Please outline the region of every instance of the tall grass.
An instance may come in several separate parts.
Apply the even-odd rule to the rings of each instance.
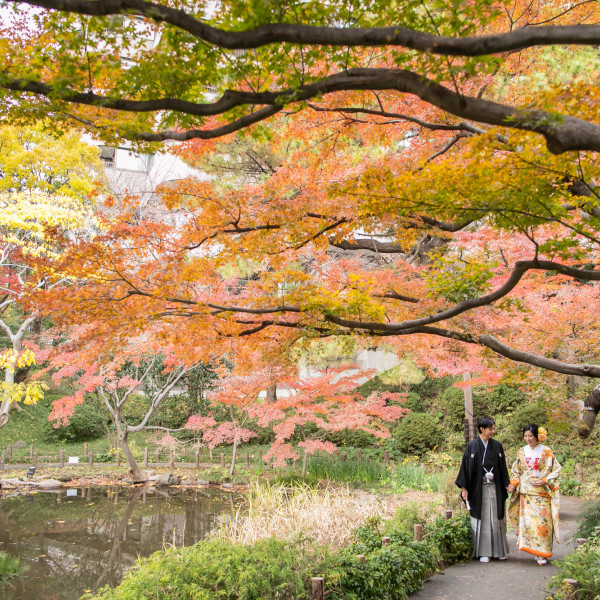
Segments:
[[[0,581],[22,574],[26,570],[21,564],[18,558],[10,555],[6,552],[0,551]]]
[[[386,464],[382,461],[365,459],[341,461],[335,458],[327,456],[316,456],[310,458],[307,464],[306,482],[313,483],[322,480],[332,481],[357,485],[380,485],[388,487],[395,491],[402,491],[407,489],[431,491],[436,492],[443,491],[448,477],[447,473],[440,471],[432,473],[426,471],[419,465],[412,463],[392,465]],[[277,481],[281,482],[302,481],[299,477],[289,472],[287,475],[278,477]]]
[[[270,537],[281,539],[288,539],[300,536],[306,536],[314,539],[318,542],[333,547],[339,547],[350,543],[351,531],[372,517],[390,518],[395,512],[397,507],[402,501],[400,497],[388,496],[382,498],[364,492],[357,494],[347,487],[335,488],[331,486],[320,487],[297,482],[289,486],[282,483],[264,484],[255,484],[251,487],[246,504],[240,508],[230,523],[222,528],[215,534],[236,543],[251,543],[259,539]]]

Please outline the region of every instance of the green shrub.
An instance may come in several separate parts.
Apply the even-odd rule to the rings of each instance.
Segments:
[[[410,536],[402,531],[392,531],[389,536],[391,540],[389,545],[382,547],[382,540],[377,521],[366,526],[358,528],[355,533],[356,542],[339,551],[332,562],[339,566],[325,573],[325,581],[328,597],[346,600],[403,600],[411,593],[418,591],[426,577],[435,567],[435,560],[431,548],[426,544],[412,541]],[[358,555],[365,555],[365,563],[358,559]]]
[[[407,396],[404,406],[409,409],[413,412],[426,412],[426,406],[425,399],[420,396],[417,393],[411,392]]]
[[[529,424],[533,423],[539,426],[547,426],[549,418],[545,404],[541,402],[534,402],[519,406],[514,412],[510,421],[510,429],[515,442],[522,440],[523,435],[522,430]]]
[[[441,438],[441,432],[438,427],[437,420],[434,416],[426,413],[410,413],[402,419],[393,432],[393,436],[396,447],[399,451],[407,454],[420,455],[438,445]]]
[[[55,441],[76,442],[91,440],[100,438],[106,435],[106,430],[110,422],[106,411],[101,408],[93,401],[87,399],[84,403],[76,406],[73,414],[70,418],[67,426],[61,426],[55,429],[50,422],[47,428],[45,437],[47,441],[51,442]]]
[[[418,395],[422,400],[428,409],[442,394],[447,388],[451,387],[456,378],[449,376],[445,376],[443,377],[426,377],[424,380],[417,384],[413,384],[409,386],[409,391]]]
[[[345,429],[339,431],[330,431],[324,432],[323,441],[328,441],[339,447],[368,448],[372,447],[377,442],[377,438],[373,434],[359,430]]]
[[[511,413],[526,403],[527,399],[526,395],[521,389],[511,386],[503,384],[499,384],[488,389],[485,395],[488,406],[489,414],[493,415]]]
[[[138,561],[118,587],[100,589],[95,597],[89,594],[82,598],[102,600],[135,600],[151,596],[155,600],[259,600],[295,600],[310,597],[310,578],[318,575],[324,577],[328,600],[403,600],[420,589],[425,578],[434,571],[437,565],[469,557],[471,534],[467,515],[461,514],[449,520],[437,519],[428,526],[428,541],[415,542],[404,524],[387,524],[386,531],[391,543],[382,547],[383,528],[381,519],[372,519],[354,532],[354,543],[331,554],[325,549],[304,539],[278,541],[271,538],[246,545],[237,545],[225,540],[213,539],[185,548],[170,548]],[[359,555],[366,557],[363,563]]]
[[[456,432],[463,431],[463,426],[465,415],[464,390],[453,387],[448,387],[442,394],[436,406],[444,416],[444,424],[448,430]]]
[[[149,420],[149,424],[155,426],[160,426],[172,429],[177,429],[183,427],[192,413],[192,401],[189,396],[182,394],[169,396],[162,400],[158,408]]]
[[[5,552],[0,551],[0,581],[21,575],[26,570],[21,564],[19,558],[12,556]]]
[[[435,553],[439,561],[442,565],[451,564],[468,560],[472,557],[473,549],[470,516],[468,512],[463,511],[447,520],[444,516],[439,516],[433,523],[426,527],[426,532],[428,536],[428,541],[435,549]]]
[[[600,500],[590,503],[585,506],[580,518],[580,520],[577,532],[577,537],[588,538],[594,534],[596,527],[600,526]]]
[[[88,595],[83,597],[107,600],[139,600],[151,592],[153,600],[171,600],[175,598],[182,600],[205,600],[223,598],[230,600],[296,600],[303,597],[308,597],[312,565],[322,564],[322,555],[318,556],[306,545],[271,539],[258,540],[255,544],[241,545],[218,539],[200,542],[191,547],[166,549],[138,562],[136,567],[129,571],[122,583],[114,589],[106,587],[98,591],[96,596]]]
[[[597,600],[600,596],[600,549],[586,546],[584,545],[577,549],[574,553],[552,563],[558,567],[558,572],[548,583],[548,588],[557,590],[553,597],[557,600]],[[578,583],[578,588],[574,595],[569,594],[562,587],[564,579],[575,579]]]

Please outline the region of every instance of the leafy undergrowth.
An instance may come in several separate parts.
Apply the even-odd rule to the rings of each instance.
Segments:
[[[19,559],[5,552],[0,551],[0,581],[21,575],[25,570]]]
[[[419,506],[402,507],[393,518],[386,521],[380,515],[394,513],[393,507],[375,506],[378,501],[366,498],[357,499],[346,489],[276,485],[255,487],[251,496],[248,517],[238,518],[211,538],[188,548],[169,548],[139,561],[117,588],[100,590],[96,596],[88,595],[83,598],[102,600],[137,600],[143,596],[156,600],[216,600],[223,597],[232,600],[298,600],[311,597],[311,577],[324,577],[326,597],[331,600],[403,600],[421,587],[424,580],[439,567],[470,558],[472,551],[469,515],[464,511],[449,519],[438,517],[427,522]],[[416,518],[424,524],[424,542],[412,540],[412,524]],[[390,538],[385,546],[383,536]]]
[[[600,531],[586,529],[589,533],[586,542],[577,548],[575,552],[555,562],[554,565],[558,567],[558,572],[548,583],[548,587],[555,590],[552,598],[556,600],[597,600],[600,596]],[[597,519],[599,514],[600,500],[594,506],[590,507],[586,513],[588,525],[595,517]],[[564,579],[576,580],[577,588],[574,592],[569,586],[565,585]],[[600,527],[600,519],[594,521],[596,527]],[[578,531],[582,532],[582,525]],[[585,527],[586,523],[581,523]]]

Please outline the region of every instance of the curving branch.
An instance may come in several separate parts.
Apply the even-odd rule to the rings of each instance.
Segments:
[[[214,129],[180,131],[172,130],[131,134],[132,139],[151,142],[160,142],[169,139],[183,141],[193,139],[213,139],[239,130],[269,118],[283,109],[285,103],[300,102],[340,91],[375,90],[389,90],[416,95],[426,102],[456,116],[480,123],[538,133],[544,137],[551,153],[558,154],[571,150],[583,150],[600,151],[600,125],[569,116],[536,109],[519,108],[475,97],[463,95],[417,73],[404,70],[376,68],[357,68],[334,74],[311,84],[275,92],[247,92],[229,90],[215,103],[194,103],[184,102],[176,98],[159,98],[151,100],[126,100],[110,98],[91,93],[61,92],[58,97],[70,102],[110,109],[143,112],[171,110],[197,115],[222,114],[235,107],[245,105],[268,105],[263,108]],[[0,86],[13,90],[29,91],[42,96],[55,95],[51,85],[28,81],[2,79]]]
[[[600,27],[596,25],[526,27],[495,35],[473,36],[460,38],[434,35],[399,26],[364,28],[327,27],[285,23],[274,23],[243,31],[228,31],[210,26],[195,15],[160,4],[144,0],[44,0],[7,0],[7,4],[23,4],[93,16],[106,16],[116,14],[133,14],[172,25],[208,43],[224,49],[252,49],[275,43],[309,44],[331,46],[361,46],[365,47],[398,46],[419,51],[448,56],[479,56],[521,50],[535,46],[563,44],[600,45]]]

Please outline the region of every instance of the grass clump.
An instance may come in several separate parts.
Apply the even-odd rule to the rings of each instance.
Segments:
[[[392,497],[380,498],[372,494],[356,494],[347,487],[317,486],[300,482],[296,482],[290,485],[280,483],[253,485],[250,490],[246,505],[238,511],[232,521],[216,534],[235,543],[247,544],[271,536],[281,539],[289,539],[299,535],[305,535],[319,543],[335,548],[350,543],[352,536],[352,530],[371,518],[378,516],[390,517],[394,514],[398,501]]]
[[[6,552],[0,551],[0,581],[21,575],[25,570],[20,561],[19,558],[12,556]]]

